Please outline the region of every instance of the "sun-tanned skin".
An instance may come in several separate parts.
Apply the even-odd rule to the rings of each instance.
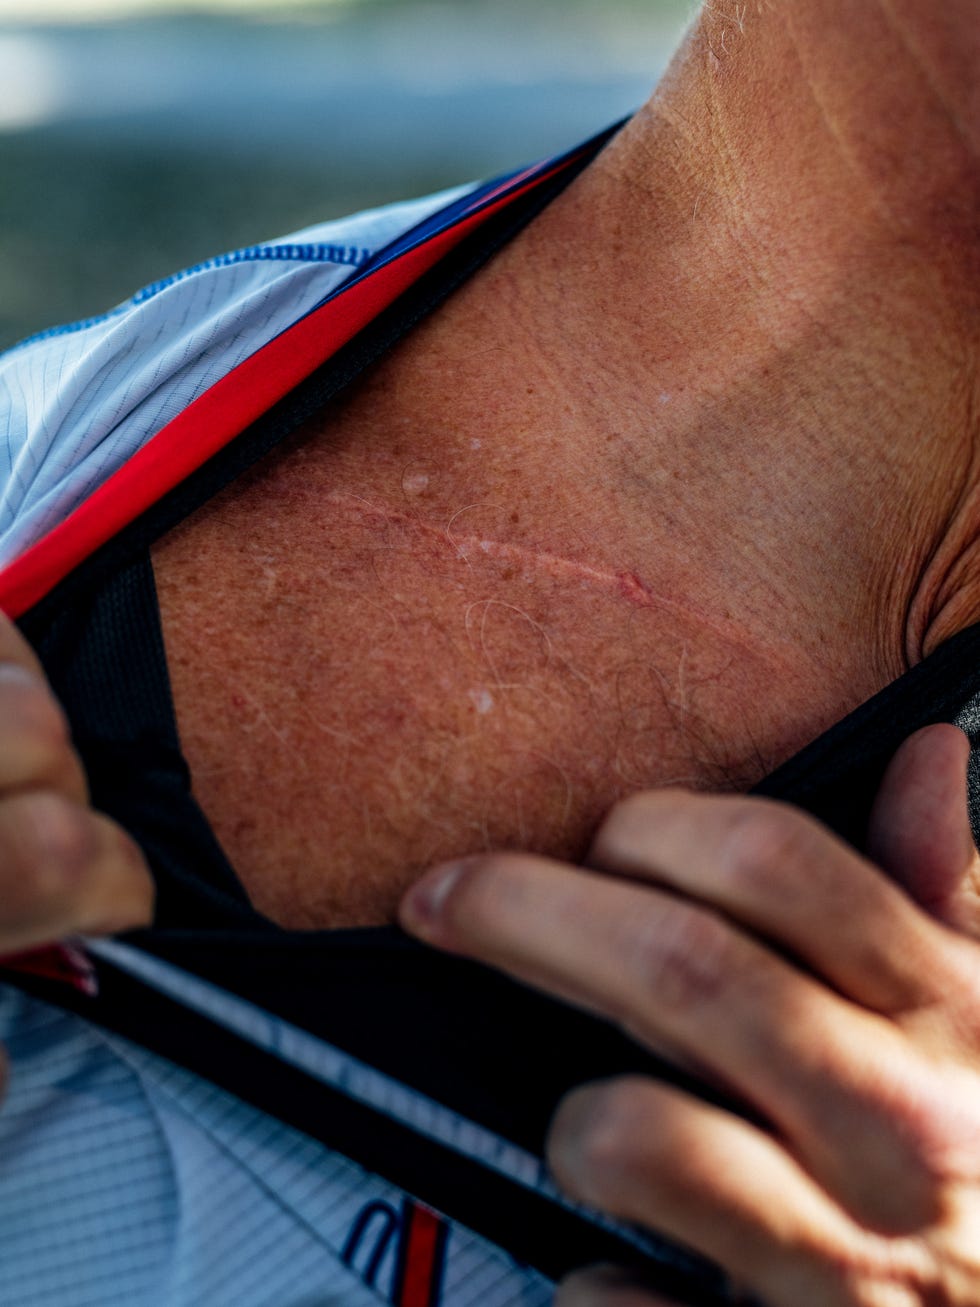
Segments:
[[[365,924],[390,920],[400,893],[430,860],[508,845],[577,858],[601,814],[622,794],[656,784],[741,790],[980,613],[978,457],[980,29],[971,0],[936,6],[909,0],[711,5],[648,105],[562,198],[284,454],[226,493],[156,547],[154,558],[181,734],[201,802],[259,909],[289,926]]]

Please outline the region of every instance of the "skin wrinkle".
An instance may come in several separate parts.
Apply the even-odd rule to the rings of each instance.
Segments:
[[[877,0],[877,6],[885,21],[900,42],[931,91],[935,101],[940,107],[956,133],[960,137],[970,153],[975,156],[976,150],[966,125],[943,94],[934,72],[918,45],[913,42],[908,31],[895,13],[892,0]]]
[[[796,32],[791,9],[785,10],[783,24],[799,66],[801,84],[805,86],[812,102],[819,114],[828,135],[835,144],[838,156],[869,196],[872,207],[882,221],[892,227],[895,223],[895,216],[874,185],[852,149],[848,147],[844,137],[836,125],[825,98],[818,91],[815,79],[809,73],[801,42]]]
[[[708,73],[705,102],[709,117],[708,129],[709,143],[714,147],[710,152],[715,171],[720,179],[719,195],[727,202],[726,209],[737,219],[740,204],[744,203],[745,198],[744,176],[739,173],[731,146],[725,129],[726,119],[721,88],[716,77]],[[723,63],[712,47],[706,33],[704,39],[716,67]]]
[[[529,563],[559,573],[569,573],[623,598],[627,603],[640,608],[661,608],[681,613],[709,629],[739,650],[761,660],[780,661],[776,636],[764,655],[759,652],[757,640],[753,640],[736,624],[719,621],[690,604],[654,591],[650,584],[633,571],[616,572],[597,567],[545,550],[539,550],[509,542],[491,540],[487,535],[453,535],[450,528],[460,515],[474,509],[500,506],[475,503],[467,506],[453,514],[446,527],[439,527],[425,521],[418,516],[375,504],[361,496],[333,489],[324,497],[333,503],[355,505],[364,510],[366,515],[418,529],[428,537],[448,541],[461,560],[472,567],[471,558],[479,552],[491,558]],[[529,621],[547,637],[538,624],[528,617]],[[477,602],[502,603],[498,599]],[[465,553],[461,545],[471,546]]]
[[[959,630],[970,622],[961,611],[946,612],[948,603],[960,611],[969,601],[965,597],[976,590],[961,584],[959,578],[980,566],[977,554],[980,543],[980,505],[977,493],[980,475],[980,416],[975,409],[976,392],[971,387],[965,431],[974,435],[969,442],[969,459],[956,461],[963,467],[956,496],[939,528],[935,546],[924,560],[908,605],[905,627],[909,665],[914,665],[947,637],[944,619],[950,618]]]

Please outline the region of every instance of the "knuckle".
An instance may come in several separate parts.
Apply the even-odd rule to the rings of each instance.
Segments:
[[[980,1125],[976,1104],[975,1074],[945,1065],[939,1075],[928,1063],[918,1065],[906,1058],[898,1068],[877,1078],[864,1090],[864,1105],[868,1117],[883,1122],[902,1157],[902,1167],[910,1195],[917,1192],[921,1213],[929,1213],[951,1188],[975,1172],[975,1142]],[[911,1217],[913,1205],[907,1196],[906,1203]]]
[[[55,794],[37,795],[32,808],[32,816],[39,855],[61,870],[68,877],[75,878],[86,870],[97,855],[99,843],[94,822],[90,811]]]
[[[952,1307],[959,1299],[933,1252],[924,1241],[904,1241],[900,1244],[872,1239],[864,1249],[850,1255],[842,1254],[830,1261],[840,1299],[853,1307],[879,1307],[883,1303],[894,1303],[898,1307],[917,1307],[921,1304],[928,1304],[932,1307]]]
[[[634,964],[641,993],[652,994],[660,1005],[666,1003],[679,1010],[698,1009],[715,1002],[730,988],[737,960],[732,931],[721,918],[709,911],[681,904],[667,906],[664,916],[639,931],[634,947]]]
[[[100,841],[91,812],[56,793],[38,792],[25,797],[18,805],[13,829],[10,833],[15,847],[14,865],[29,879],[33,891],[42,897],[57,896],[86,873],[98,854]]]
[[[727,819],[728,827],[721,844],[722,870],[729,882],[748,894],[767,887],[771,890],[774,876],[785,877],[803,863],[809,861],[813,840],[812,827],[801,814],[781,805],[757,800],[734,803]]]
[[[952,936],[947,933],[941,940],[941,949],[935,950],[934,973],[938,982],[945,1022],[960,1045],[974,1053],[980,1050],[980,953],[976,939],[963,936]]]
[[[16,739],[44,764],[53,770],[63,763],[71,748],[70,732],[66,715],[45,684],[38,678],[18,668],[5,668],[0,679],[0,712],[6,737]]]
[[[155,894],[154,883],[139,846],[112,820],[52,791],[37,791],[9,798],[0,805],[0,932],[17,937],[19,932],[133,928],[151,921]]]
[[[948,1307],[968,1301],[960,1297],[953,1286],[961,1267],[955,1267],[927,1237],[895,1238],[866,1229],[846,1235],[839,1227],[824,1226],[807,1231],[789,1256],[769,1257],[757,1267],[754,1279],[769,1297],[781,1302],[830,1302],[847,1307]]]

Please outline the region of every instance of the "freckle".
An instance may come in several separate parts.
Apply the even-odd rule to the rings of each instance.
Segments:
[[[408,495],[414,497],[422,495],[428,487],[430,482],[430,477],[426,473],[406,471],[402,479],[402,489]]]
[[[515,573],[514,569],[510,567],[504,569],[501,574],[502,580],[510,580],[514,577]]]
[[[231,696],[231,703],[234,708],[241,709],[245,707],[247,703],[247,701],[245,697],[239,694],[235,694]]]
[[[520,521],[520,516],[519,512],[515,510],[510,515],[510,522],[515,524]]]

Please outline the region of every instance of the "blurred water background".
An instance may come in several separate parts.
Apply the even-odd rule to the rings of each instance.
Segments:
[[[269,238],[332,216],[489,175],[572,145],[637,107],[647,97],[690,15],[690,0],[298,0],[290,5],[260,0],[0,0],[0,349],[41,328],[101,311],[150,281],[216,253]]]

